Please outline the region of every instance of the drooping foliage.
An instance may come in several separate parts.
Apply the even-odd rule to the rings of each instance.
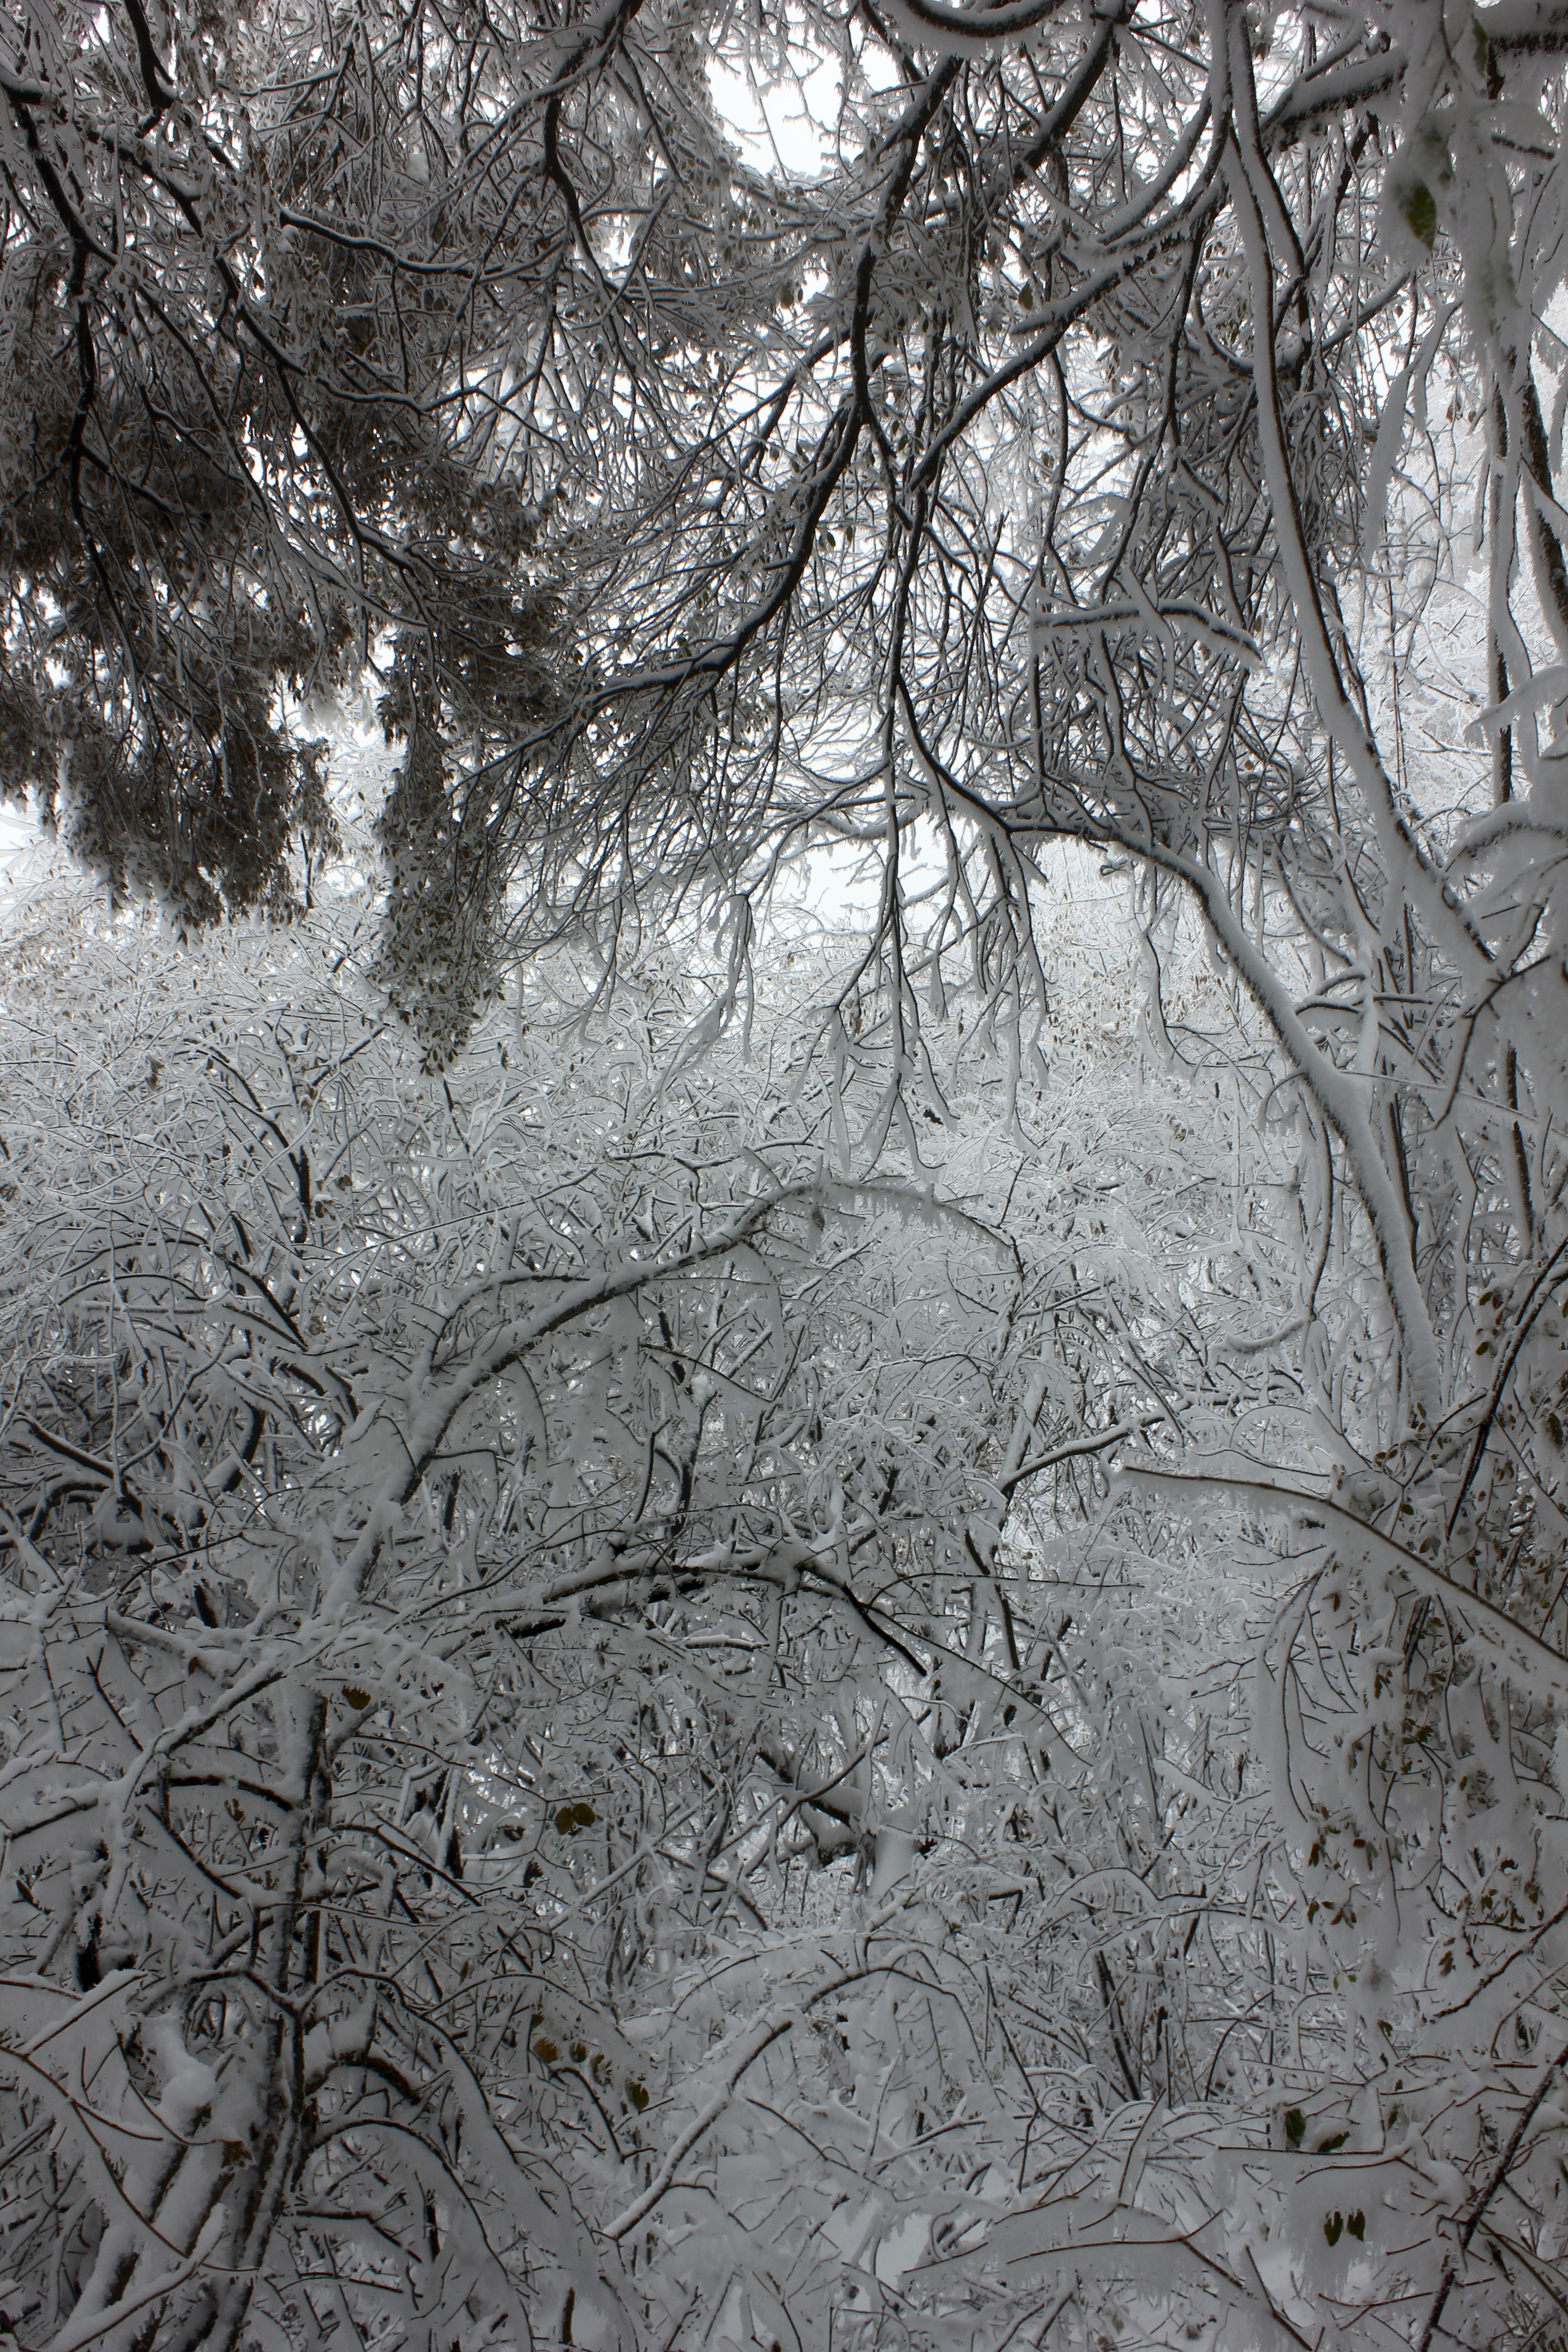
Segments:
[[[3,1475],[7,1555],[8,2256],[29,2347],[274,2341],[946,2344],[1236,2341],[1552,2344],[1561,2325],[1564,1692],[1564,679],[1562,23],[1549,6],[887,8],[712,11],[628,0],[586,14],[263,8],[160,19],[132,5],[16,11],[6,49],[5,762],[113,883],[196,918],[312,898],[332,853],[331,696],[365,682],[401,764],[379,823],[388,868],[374,949],[315,908],[299,933],[174,952],[47,914],[9,982]],[[1051,926],[1064,837],[1126,887],[1131,961]],[[860,935],[819,946],[768,929],[793,871],[824,854]],[[816,107],[816,162],[737,131],[745,81]],[[418,1034],[395,1045],[374,982]]]
[[[423,1005],[438,953],[458,1028],[482,996],[499,874],[522,871],[546,932],[570,910],[612,931],[656,885],[755,890],[781,845],[933,815],[950,837],[953,893],[923,952],[973,957],[1029,993],[1027,877],[1041,840],[1061,832],[1120,843],[1196,887],[1237,954],[1247,888],[1289,898],[1340,953],[1359,951],[1335,857],[1373,857],[1470,1010],[1509,951],[1499,920],[1449,903],[1399,743],[1372,731],[1361,583],[1376,567],[1404,431],[1458,404],[1472,436],[1433,436],[1428,540],[1440,540],[1485,446],[1493,569],[1487,700],[1523,698],[1498,731],[1500,790],[1534,774],[1533,663],[1567,628],[1542,374],[1562,353],[1544,320],[1559,273],[1555,16],[1399,6],[1352,16],[1021,4],[972,14],[924,0],[884,13],[628,5],[585,13],[292,7],[153,14],[22,7],[9,38],[5,301],[12,354],[5,777],[60,806],[87,853],[195,915],[284,894],[290,830],[321,831],[310,698],[367,657],[391,669],[385,719],[408,751],[388,968]],[[804,78],[822,124],[816,157],[772,166],[728,128],[714,95]],[[1556,1018],[1521,989],[1500,1006],[1510,1034]],[[1358,1139],[1384,1231],[1396,1207]]]

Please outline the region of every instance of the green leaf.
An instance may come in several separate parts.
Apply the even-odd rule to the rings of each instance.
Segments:
[[[1408,194],[1405,205],[1405,217],[1414,236],[1430,250],[1435,246],[1437,220],[1436,198],[1425,183],[1417,183]]]

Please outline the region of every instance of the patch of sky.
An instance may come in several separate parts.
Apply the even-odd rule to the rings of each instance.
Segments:
[[[844,58],[808,43],[804,24],[793,27],[784,49],[763,62],[737,49],[709,57],[707,72],[715,108],[745,162],[755,169],[806,181],[821,175],[835,162],[843,115]],[[892,87],[900,78],[895,61],[879,44],[867,42],[855,54],[854,73],[863,90],[876,92]]]

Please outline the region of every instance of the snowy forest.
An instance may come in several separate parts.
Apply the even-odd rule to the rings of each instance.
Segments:
[[[1564,2352],[1568,2345],[1568,0],[0,0],[0,788],[20,838],[0,898],[0,2352]]]

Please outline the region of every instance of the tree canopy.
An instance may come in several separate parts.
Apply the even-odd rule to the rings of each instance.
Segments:
[[[86,851],[195,915],[286,896],[290,835],[326,828],[309,717],[322,688],[370,658],[406,760],[386,824],[396,872],[388,968],[441,1030],[481,986],[505,878],[520,880],[545,932],[574,918],[611,930],[659,882],[749,895],[795,845],[931,819],[951,840],[952,907],[925,952],[980,952],[1031,987],[1024,906],[1030,857],[1056,833],[1123,845],[1207,895],[1218,928],[1250,880],[1357,953],[1330,836],[1375,862],[1470,1003],[1489,989],[1502,938],[1451,905],[1376,691],[1366,597],[1413,530],[1436,552],[1484,446],[1492,569],[1487,702],[1510,705],[1493,754],[1500,796],[1532,779],[1535,658],[1568,631],[1542,373],[1561,360],[1544,317],[1557,282],[1556,21],[1548,10],[1355,13],[1012,5],[972,15],[922,0],[912,10],[621,7],[583,14],[268,8],[155,22],[140,7],[23,13],[8,93],[5,304],[13,353],[6,782],[60,805]],[[821,168],[765,171],[716,110],[712,71],[778,86],[816,68]],[[1499,1009],[1528,1024],[1528,988]]]
[[[0,1919],[1,2312],[26,2352],[517,2347],[935,2347],[1562,2343],[1568,1797],[1568,956],[1561,879],[1568,696],[1562,18],[1548,5],[821,5],[152,8],[47,5],[13,14],[4,70],[2,792],[33,792],[111,906],[56,876],[6,917],[0,1085]],[[395,763],[365,833],[336,789],[356,702]],[[807,110],[785,154],[746,126],[749,91]]]

